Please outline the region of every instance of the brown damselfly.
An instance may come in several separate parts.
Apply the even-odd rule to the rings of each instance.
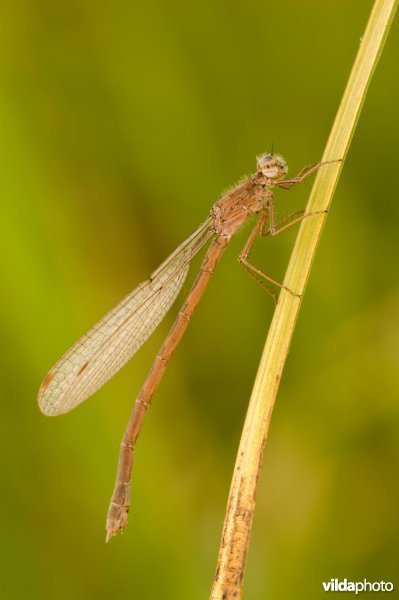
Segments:
[[[300,182],[327,162],[309,165],[294,178],[284,178],[288,169],[282,156],[271,153],[258,157],[256,172],[225,193],[212,208],[206,221],[164,261],[159,268],[89,330],[56,364],[44,379],[39,391],[39,407],[45,415],[53,416],[68,412],[90,396],[108,380],[129,360],[148,338],[173,304],[185,280],[191,260],[208,241],[212,240],[197,277],[170,332],[158,354],[138,396],[121,443],[116,482],[107,518],[107,541],[127,524],[130,499],[131,476],[135,446],[148,407],[170,360],[230,240],[247,220],[256,215],[256,223],[239,257],[239,261],[261,284],[267,282],[279,287],[283,286],[263,273],[247,260],[257,235],[277,235],[305,218],[319,213],[304,214],[300,211],[288,215],[283,222],[275,222],[273,187],[287,189]],[[294,295],[296,290],[287,290]]]

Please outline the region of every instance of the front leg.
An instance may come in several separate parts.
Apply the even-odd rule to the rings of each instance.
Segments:
[[[289,189],[296,184],[303,182],[305,178],[306,178],[321,167],[330,164],[337,162],[341,162],[342,159],[336,159],[338,160],[327,161],[323,161],[309,165],[302,170],[296,177],[284,179],[275,183],[275,185],[280,187],[284,189]]]

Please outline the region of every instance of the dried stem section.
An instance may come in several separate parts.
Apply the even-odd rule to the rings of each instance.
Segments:
[[[256,498],[257,485],[270,421],[274,403],[300,306],[301,300],[282,289],[270,328],[256,378],[240,443],[231,486],[218,561],[217,569],[210,600],[240,600],[242,591],[242,582]],[[382,49],[399,0],[376,0],[323,156],[323,162],[345,157],[351,141],[372,74]],[[303,220],[285,277],[284,285],[302,296],[304,291],[326,215],[321,214],[315,218]],[[338,180],[342,163],[336,163],[319,171],[305,212],[310,213],[328,209]]]

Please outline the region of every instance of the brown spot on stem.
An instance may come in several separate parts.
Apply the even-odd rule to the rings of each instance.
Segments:
[[[84,370],[88,367],[89,363],[90,362],[85,362],[77,373],[77,376],[81,375]]]

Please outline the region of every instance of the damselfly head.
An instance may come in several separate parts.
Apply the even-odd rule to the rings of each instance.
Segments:
[[[281,155],[271,153],[263,155],[257,157],[257,171],[262,173],[266,177],[269,179],[274,179],[278,180],[284,177],[287,172],[288,172],[288,168],[284,159]]]

